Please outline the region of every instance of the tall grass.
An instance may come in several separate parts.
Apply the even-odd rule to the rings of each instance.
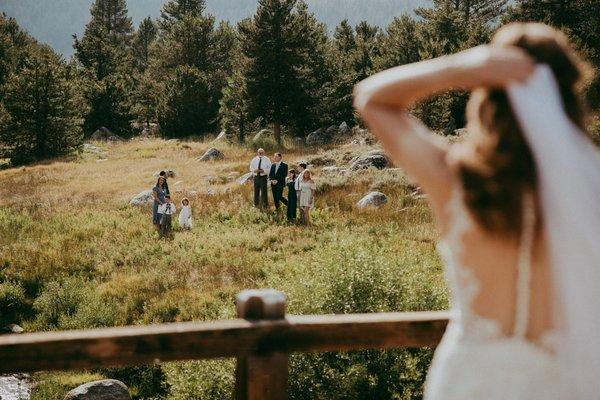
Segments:
[[[235,146],[220,146],[226,157],[224,161],[203,163],[195,161],[211,143],[152,140],[136,140],[118,144],[96,143],[104,153],[83,153],[76,159],[0,171],[0,305],[7,304],[3,316],[31,331],[227,318],[234,317],[234,295],[245,288],[273,287],[287,293],[290,313],[340,313],[444,309],[448,300],[435,245],[436,237],[426,203],[411,196],[413,187],[400,170],[365,171],[348,174],[327,174],[315,167],[318,192],[313,227],[291,225],[272,214],[265,214],[251,208],[251,186],[238,186],[228,177],[232,172],[245,173],[253,151]],[[341,353],[293,356],[292,361],[290,396],[296,399],[419,398],[430,351],[408,351]],[[97,376],[116,376],[132,386],[136,398],[215,399],[230,395],[233,385],[233,364],[229,360],[169,364],[138,370],[129,368],[93,371]],[[191,199],[195,222],[194,231],[175,233],[173,240],[160,240],[151,225],[150,208],[131,208],[127,202],[135,194],[154,185],[153,173],[162,169],[174,169],[178,175],[168,182],[177,204],[184,195]],[[307,151],[286,151],[288,163],[317,156],[341,166],[368,147],[349,145],[312,154]],[[70,388],[68,374],[38,374],[33,395],[36,399],[58,398]],[[379,210],[359,212],[354,203],[371,190],[382,190],[389,198],[389,204]]]

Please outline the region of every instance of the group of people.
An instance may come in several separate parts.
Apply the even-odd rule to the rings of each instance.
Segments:
[[[283,203],[286,207],[287,220],[295,223],[297,219],[298,209],[300,210],[300,222],[306,225],[310,224],[310,210],[314,207],[315,201],[316,186],[306,162],[299,163],[298,170],[292,169],[283,161],[281,153],[275,153],[273,163],[265,154],[264,149],[260,148],[257,152],[257,156],[250,162],[250,169],[254,184],[254,206],[265,211],[269,208],[268,189],[270,184],[276,212],[279,212]],[[172,235],[173,227],[172,219],[178,210],[172,200],[168,184],[168,175],[166,171],[160,171],[156,184],[152,190],[153,202],[152,217],[154,225],[161,238]],[[180,229],[189,230],[193,227],[191,205],[189,199],[184,197],[181,201],[181,207],[178,220]],[[287,187],[287,199],[283,194]]]
[[[162,238],[172,235],[172,219],[178,209],[172,201],[167,181],[168,177],[166,171],[161,171],[156,184],[152,190],[153,200],[153,223]],[[188,230],[192,229],[192,213],[189,199],[184,197],[181,201],[181,209],[179,213],[179,226],[181,229]]]
[[[307,162],[299,162],[298,171],[294,169],[289,169],[288,164],[283,161],[282,154],[278,152],[273,155],[273,163],[265,154],[264,149],[259,148],[255,157],[251,160],[249,169],[252,174],[254,186],[254,206],[266,211],[269,207],[268,188],[270,184],[275,208],[278,214],[283,203],[286,207],[287,220],[294,223],[297,219],[297,210],[300,209],[300,222],[307,226],[310,222],[310,210],[314,208],[316,196],[316,185],[312,177],[312,172],[307,168]],[[287,188],[287,198],[283,197],[285,188]]]

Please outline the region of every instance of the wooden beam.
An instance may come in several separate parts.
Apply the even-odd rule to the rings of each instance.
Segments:
[[[50,370],[86,369],[104,366],[145,364],[157,361],[165,361],[245,356],[251,354],[258,354],[373,349],[435,346],[442,337],[449,315],[445,312],[422,312],[418,313],[395,313],[305,316],[288,316],[284,319],[252,321],[241,319],[200,323],[192,322],[145,326],[135,326],[88,330],[0,335],[0,373],[23,372]]]

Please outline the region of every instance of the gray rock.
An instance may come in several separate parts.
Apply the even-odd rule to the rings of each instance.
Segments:
[[[388,200],[386,196],[382,192],[374,191],[366,195],[357,203],[357,207],[362,209],[367,208],[379,208],[386,204]]]
[[[104,379],[106,380],[93,381],[80,386],[70,391],[65,395],[64,400],[131,400],[128,388],[123,382],[112,379]]]
[[[83,146],[83,151],[96,154],[100,154],[105,153],[105,150],[101,149],[101,148],[94,145],[88,143],[84,143]]]
[[[352,130],[351,130],[348,125],[345,121],[341,123],[338,129],[339,134],[342,136],[349,136],[352,134]]]
[[[177,175],[176,171],[168,169],[164,169],[166,170],[156,171],[153,175],[153,177],[157,178],[160,176],[160,172],[163,171],[165,171],[167,178],[173,178]]]
[[[131,206],[140,207],[152,204],[153,202],[153,197],[152,190],[146,190],[141,192],[132,198],[129,203]]]
[[[0,376],[0,399],[5,400],[26,400],[30,399],[31,393],[31,380],[29,374],[13,374],[9,375]]]
[[[388,168],[392,165],[391,161],[387,155],[383,152],[379,150],[374,150],[358,157],[352,160],[350,164],[350,170],[354,171],[374,167],[378,169],[383,169]]]
[[[96,140],[113,140],[108,138],[113,138],[118,137],[106,127],[100,127],[99,129],[94,132],[91,136],[91,139]]]
[[[214,147],[213,147],[209,149],[202,155],[202,156],[197,159],[200,161],[204,161],[221,160],[225,158],[224,154],[221,151]]]
[[[326,134],[330,139],[334,137],[338,134],[339,130],[339,127],[334,125],[331,126],[326,129]]]
[[[209,185],[214,183],[218,180],[217,179],[215,176],[209,175],[205,175],[207,176],[203,176],[203,180]]]
[[[310,146],[320,145],[329,142],[330,138],[329,138],[324,130],[320,128],[320,129],[317,130],[309,134],[306,138],[306,144]]]
[[[247,182],[252,181],[252,174],[253,173],[249,172],[239,177],[236,181],[236,183],[240,185],[246,184]]]
[[[238,177],[239,174],[236,172],[230,172],[227,176],[227,180],[231,182],[235,181]]]
[[[0,328],[0,334],[4,334],[6,333],[13,334],[19,334],[24,332],[23,328],[16,324],[10,324]]]

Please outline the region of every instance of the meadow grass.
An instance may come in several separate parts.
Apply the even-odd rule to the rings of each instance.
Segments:
[[[411,195],[414,187],[399,169],[361,171],[347,174],[325,174],[320,166],[313,169],[318,183],[317,205],[311,227],[291,225],[271,213],[263,213],[251,208],[251,185],[238,186],[228,175],[245,173],[254,151],[234,145],[218,145],[227,157],[223,161],[202,163],[196,160],[211,144],[207,142],[168,141],[153,139],[113,143],[94,143],[103,153],[82,152],[78,157],[0,171],[0,306],[6,305],[2,323],[17,322],[30,331],[229,318],[234,317],[234,295],[242,289],[270,287],[281,290],[288,296],[288,311],[295,314],[369,312],[444,309],[448,303],[440,262],[435,250],[436,236],[426,202]],[[291,398],[419,398],[430,351],[406,351],[341,353],[293,356],[290,391]],[[94,371],[95,376],[117,376],[135,387],[135,398],[165,397],[175,399],[196,398],[215,399],[230,395],[233,383],[233,363],[227,360],[164,364],[159,370],[114,369]],[[134,208],[127,204],[132,196],[155,185],[154,172],[172,168],[178,175],[168,181],[176,205],[184,195],[191,199],[196,227],[190,232],[176,231],[172,240],[160,240],[152,227],[150,208]],[[346,145],[330,149],[285,151],[285,157],[291,165],[298,160],[319,157],[331,164],[343,166],[354,156],[372,148],[365,145]],[[34,399],[60,398],[79,374],[37,374]],[[390,202],[380,210],[358,211],[354,203],[371,190],[382,190]]]

